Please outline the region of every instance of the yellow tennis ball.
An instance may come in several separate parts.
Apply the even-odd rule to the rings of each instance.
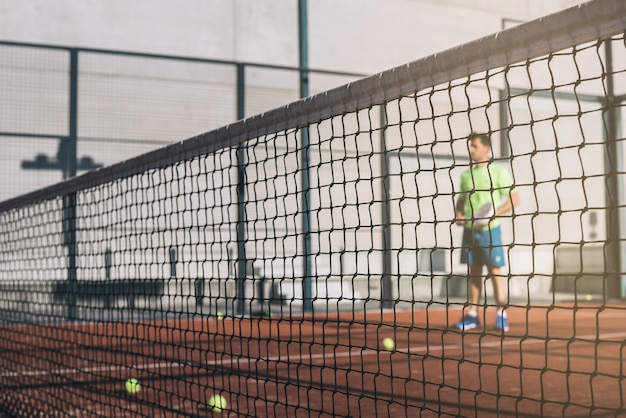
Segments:
[[[587,294],[585,298],[587,301],[591,301],[592,299],[592,295],[588,294]]]
[[[209,406],[213,412],[220,412],[224,409],[226,409],[227,405],[226,399],[223,396],[219,395],[213,395],[209,400],[208,405],[209,403]]]
[[[218,311],[216,315],[218,320],[222,320],[224,317],[223,313],[220,311]]]
[[[382,340],[382,345],[385,350],[391,351],[395,349],[395,343],[393,339],[389,337],[387,337]]]
[[[142,389],[138,380],[134,378],[130,378],[126,380],[125,384],[125,388],[127,392],[127,393],[135,395],[136,394]]]

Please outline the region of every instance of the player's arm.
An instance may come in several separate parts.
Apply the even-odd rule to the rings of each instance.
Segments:
[[[457,225],[462,226],[466,224],[467,220],[465,217],[465,210],[466,200],[469,195],[469,187],[466,174],[468,172],[464,172],[461,176],[460,180],[459,191],[457,195],[457,201],[455,207],[456,216],[455,220]]]
[[[497,217],[510,211],[519,204],[519,195],[517,191],[513,189],[504,200],[500,206],[496,209],[494,217]]]
[[[464,216],[465,199],[465,195],[463,194],[458,197],[456,204],[456,224],[461,226],[465,225],[466,220]]]
[[[503,192],[504,196],[503,200],[499,206],[495,209],[494,218],[495,218],[504,214],[510,211],[519,204],[519,195],[517,191],[514,186],[514,182],[512,177],[507,170],[503,169],[500,173],[497,179],[497,183]]]

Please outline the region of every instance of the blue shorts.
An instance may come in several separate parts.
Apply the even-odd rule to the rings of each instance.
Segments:
[[[505,259],[504,248],[502,244],[501,231],[500,226],[496,226],[485,230],[474,230],[467,228],[464,229],[461,257],[461,263],[471,265],[485,265],[489,267],[501,267],[505,265]]]

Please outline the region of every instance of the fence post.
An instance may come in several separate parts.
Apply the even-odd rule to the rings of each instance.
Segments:
[[[386,104],[380,106],[380,115],[381,129],[380,133],[381,147],[380,153],[381,175],[382,179],[381,186],[381,222],[383,231],[382,242],[382,251],[383,261],[382,265],[381,300],[381,308],[386,309],[394,308],[395,300],[391,270],[392,261],[391,242],[390,206],[389,199],[390,182],[389,180],[387,147],[386,138],[386,126],[387,122],[386,113]]]
[[[622,172],[623,162],[621,145],[617,140],[617,105],[614,91],[613,68],[613,57],[610,39],[605,41],[605,47],[606,99],[604,112],[605,134],[607,150],[605,160],[605,166],[607,177],[606,182],[607,186],[606,205],[608,210],[606,224],[606,267],[607,275],[604,290],[604,298],[612,298],[619,294],[622,298],[626,297],[626,281],[623,276],[621,256],[622,252],[621,206],[623,198],[618,173]]]
[[[310,208],[310,184],[309,161],[309,128],[306,126],[300,130],[301,136],[301,158],[302,220],[303,258],[303,308],[304,312],[311,312],[313,309],[313,300],[312,291],[313,285],[311,259]],[[307,0],[299,0],[298,7],[299,51],[300,91],[300,98],[308,97],[309,93],[308,48],[308,33]]]
[[[77,253],[76,232],[76,193],[71,193],[63,197],[63,206],[65,243],[68,248],[68,273],[67,277],[69,286],[68,311],[69,320],[77,320],[77,286],[76,257]],[[66,139],[67,143],[67,155],[65,155],[65,167],[63,167],[63,177],[67,178],[76,176],[77,158],[77,129],[78,97],[78,49],[70,49],[70,63],[69,118],[69,137]]]
[[[246,174],[245,167],[246,163],[245,152],[245,144],[241,142],[237,146],[236,154],[237,174],[238,172],[236,192],[237,190],[237,216],[236,229],[237,251],[236,288],[236,304],[235,308],[237,316],[245,314],[245,282],[247,274],[247,261],[245,244],[246,236],[245,228],[246,222],[246,209],[245,194]],[[245,66],[240,63],[236,65],[237,71],[237,118],[240,120],[245,118]]]

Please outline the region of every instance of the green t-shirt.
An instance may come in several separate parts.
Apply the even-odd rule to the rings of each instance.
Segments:
[[[464,217],[469,220],[474,218],[473,214],[486,205],[491,204],[496,208],[500,206],[504,198],[508,198],[513,188],[514,190],[512,177],[508,170],[490,162],[487,166],[480,167],[476,166],[462,173],[461,177],[459,198],[465,201],[463,212]],[[498,226],[500,222],[497,217],[489,225],[485,225],[482,229]],[[469,221],[465,226],[471,229],[472,225]]]

